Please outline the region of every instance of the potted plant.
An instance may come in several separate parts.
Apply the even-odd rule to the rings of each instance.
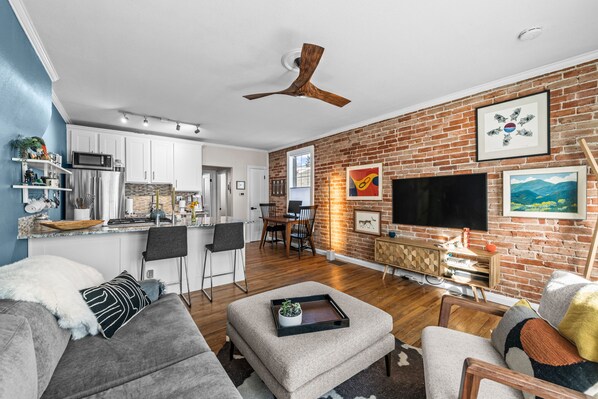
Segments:
[[[10,141],[10,146],[18,151],[18,156],[23,159],[31,158],[40,156],[43,159],[47,159],[47,152],[45,148],[45,144],[44,140],[40,137],[24,137],[20,135],[14,139]]]
[[[301,305],[298,303],[293,303],[291,300],[287,299],[282,304],[278,315],[280,327],[288,327],[300,325],[302,322],[302,314]]]

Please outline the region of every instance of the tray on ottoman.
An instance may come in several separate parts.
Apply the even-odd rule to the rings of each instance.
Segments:
[[[350,319],[328,294],[316,295],[300,297],[279,299],[271,300],[271,310],[277,332],[278,337],[308,333],[348,327],[350,326]],[[288,299],[301,304],[302,312],[302,323],[296,326],[286,327],[279,326],[278,313],[282,303]]]

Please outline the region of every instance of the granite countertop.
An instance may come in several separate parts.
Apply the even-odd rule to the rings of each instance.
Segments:
[[[28,230],[19,231],[18,239],[25,239],[42,238],[75,236],[86,235],[109,234],[120,233],[143,232],[147,231],[152,227],[156,227],[153,223],[144,223],[143,224],[131,225],[109,226],[95,226],[90,228],[77,230],[63,231],[46,227],[33,227]],[[179,222],[171,223],[161,223],[158,227],[162,228],[166,228],[174,226],[186,226],[189,228],[209,229],[214,227],[216,223],[211,223],[205,224],[201,223],[201,218],[195,223],[191,223],[190,220],[183,220]],[[248,221],[237,219],[230,217],[222,217],[217,223],[229,223],[238,222],[249,223]]]

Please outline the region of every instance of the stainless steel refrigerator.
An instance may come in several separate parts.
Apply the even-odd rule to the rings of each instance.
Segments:
[[[66,210],[66,218],[70,220],[74,219],[74,211],[77,198],[86,198],[89,194],[93,199],[91,209],[91,219],[99,220],[103,219],[106,225],[109,219],[122,218],[125,216],[125,179],[123,171],[108,171],[84,169],[69,169],[73,173],[69,177],[68,187],[72,188],[72,191],[67,193]]]

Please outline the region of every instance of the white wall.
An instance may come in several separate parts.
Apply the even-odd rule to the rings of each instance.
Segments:
[[[247,212],[248,204],[247,199],[248,195],[247,178],[247,166],[262,166],[267,167],[268,163],[268,154],[266,151],[243,149],[232,147],[204,144],[203,153],[203,165],[208,166],[228,167],[232,168],[232,215],[234,218],[245,219],[248,217]],[[236,190],[236,181],[246,181],[246,190]]]

